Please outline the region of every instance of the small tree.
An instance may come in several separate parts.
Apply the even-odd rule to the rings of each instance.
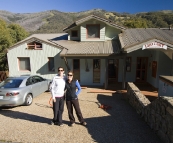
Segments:
[[[7,61],[7,48],[8,48],[14,44],[22,40],[27,37],[28,34],[23,28],[16,24],[13,24],[7,25],[7,23],[1,19],[0,20],[0,69],[1,71],[8,70]]]

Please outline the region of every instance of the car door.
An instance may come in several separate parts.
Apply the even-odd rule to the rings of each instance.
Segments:
[[[28,79],[26,83],[26,86],[30,86],[31,91],[33,95],[33,97],[34,97],[40,94],[40,83],[36,81],[33,77],[32,77],[28,78]]]
[[[33,77],[38,83],[39,81],[40,90],[40,94],[45,92],[48,88],[48,84],[47,80],[46,80],[39,76],[35,76]]]

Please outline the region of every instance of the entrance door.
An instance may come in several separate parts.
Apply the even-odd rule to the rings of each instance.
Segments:
[[[146,57],[137,57],[137,61],[136,74],[136,82],[146,82],[147,76],[147,72],[148,58]]]
[[[118,68],[119,60],[117,59],[108,59],[108,84],[113,84],[117,82],[118,80]]]
[[[79,82],[80,80],[80,60],[78,59],[73,59],[73,75],[74,77],[73,78],[78,80]]]

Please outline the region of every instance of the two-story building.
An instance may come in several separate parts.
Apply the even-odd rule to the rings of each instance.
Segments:
[[[58,66],[62,66],[66,68],[66,71],[72,70],[76,79],[80,81],[81,85],[104,86],[105,88],[117,82],[123,82],[124,87],[126,81],[137,82],[147,82],[156,87],[158,87],[158,83],[159,75],[172,75],[173,71],[172,53],[173,49],[173,30],[170,28],[166,29],[150,28],[144,29],[146,28],[127,29],[121,26],[115,24],[110,21],[91,14],[90,16],[77,21],[72,24],[63,30],[68,34],[35,34],[12,46],[8,51],[8,56],[9,72],[10,76],[25,74],[38,74],[50,79],[57,73]]]

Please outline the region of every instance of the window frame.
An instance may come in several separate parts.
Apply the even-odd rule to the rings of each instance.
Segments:
[[[33,41],[29,43],[27,43],[27,49],[30,50],[42,50],[43,46],[42,43],[36,42],[37,41]],[[40,46],[40,48],[36,48],[39,46]],[[32,49],[32,47],[33,47],[33,48]]]
[[[48,57],[48,71],[51,72],[55,72],[55,62],[54,58],[55,57]],[[53,60],[54,65],[53,63],[54,66],[54,70],[51,70],[50,65],[50,59],[52,58]]]
[[[27,71],[31,72],[31,66],[30,61],[30,57],[18,57],[18,67],[19,71],[20,71],[29,72]],[[21,70],[20,61],[21,58],[28,58],[29,60],[29,70]]]
[[[86,38],[89,39],[100,39],[100,24],[87,24],[86,27]],[[98,35],[99,33],[98,37],[91,37],[93,38],[88,37],[88,27],[90,27],[91,26],[97,26],[98,28]]]

